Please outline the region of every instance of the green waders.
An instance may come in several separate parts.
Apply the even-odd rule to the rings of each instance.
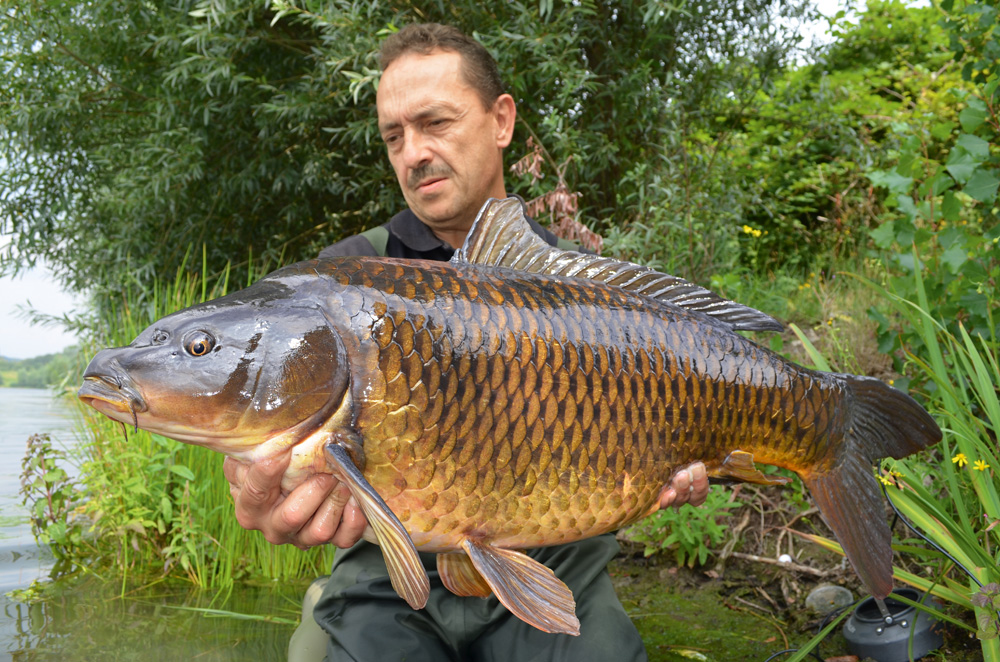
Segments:
[[[421,554],[431,580],[431,594],[425,610],[412,610],[392,589],[379,547],[364,542],[337,553],[332,573],[313,612],[316,621],[328,635],[327,662],[443,662],[447,661],[548,662],[639,662],[647,659],[642,641],[616,595],[605,567],[620,549],[612,533],[574,543],[528,551],[531,556],[551,568],[573,591],[581,624],[581,636],[544,633],[514,617],[493,597],[486,599],[455,596],[440,584],[434,554]]]

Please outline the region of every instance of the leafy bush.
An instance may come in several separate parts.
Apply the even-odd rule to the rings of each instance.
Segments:
[[[962,66],[962,80],[946,96],[956,110],[950,113],[938,110],[892,125],[900,143],[897,165],[889,169],[871,171],[871,180],[891,193],[887,202],[891,210],[881,225],[871,233],[876,246],[888,253],[886,282],[896,294],[911,301],[926,296],[925,309],[946,322],[948,333],[960,338],[959,325],[984,339],[997,336],[995,309],[1000,278],[1000,218],[996,195],[1000,181],[1000,155],[995,148],[1000,142],[1000,70],[993,55],[1000,52],[1000,37],[995,28],[996,8],[974,3],[958,8],[948,2],[944,25],[948,28],[952,47]],[[926,336],[913,327],[903,327],[884,315],[874,311],[882,351],[905,349],[921,356]],[[924,292],[917,293],[914,274],[919,272]],[[905,358],[896,352],[897,369]]]
[[[626,538],[644,545],[645,556],[660,552],[672,552],[678,564],[690,567],[704,564],[713,548],[723,541],[728,530],[724,520],[731,514],[729,510],[744,505],[733,498],[733,493],[713,488],[709,493],[705,503],[698,507],[685,504],[679,508],[661,509],[649,517],[630,527],[624,533]]]
[[[441,2],[308,3],[220,0],[184,0],[173,2],[33,0],[12,6],[0,27],[4,56],[0,107],[0,144],[6,165],[0,173],[0,230],[17,235],[0,257],[0,267],[45,258],[69,285],[111,297],[133,275],[147,287],[158,275],[175,273],[187,246],[206,244],[212,272],[251,249],[254,255],[308,257],[344,235],[382,222],[404,205],[377,132],[374,109],[378,43],[387,33],[417,19],[449,23],[476,35],[495,57],[520,110],[515,145],[534,135],[553,154],[553,165],[574,158],[566,176],[571,190],[583,192],[582,213],[607,225],[621,225],[634,216],[618,199],[632,199],[646,182],[624,175],[657,158],[658,145],[675,133],[676,116],[698,117],[779,67],[792,44],[792,27],[783,19],[803,14],[804,0],[712,0],[680,9],[658,2],[513,3]],[[529,198],[540,194],[530,183],[513,181],[512,189]]]
[[[24,496],[33,513],[34,528],[41,543],[49,543],[67,570],[74,566],[122,581],[135,574],[147,577],[151,573],[184,577],[197,586],[226,587],[236,578],[289,579],[328,573],[334,549],[324,545],[308,551],[268,544],[258,532],[241,529],[233,515],[231,494],[221,469],[223,456],[207,449],[188,445],[140,430],[134,431],[80,404],[88,438],[80,451],[80,476],[73,482],[52,461],[63,458],[43,439],[36,440],[25,460]],[[156,283],[139,297],[126,286],[120,304],[109,306],[83,351],[91,354],[101,347],[126,345],[146,326],[170,312],[226,293],[229,288],[228,270],[216,279],[202,278],[180,269],[175,280]],[[265,270],[261,262],[256,262],[260,272]]]
[[[39,543],[48,546],[56,559],[54,571],[57,575],[71,570],[75,561],[79,559],[81,549],[92,549],[88,541],[84,538],[82,522],[74,514],[79,499],[78,486],[65,469],[68,459],[64,451],[54,446],[48,434],[35,434],[28,437],[26,453],[22,460],[21,491],[23,503],[28,509],[33,534]]]

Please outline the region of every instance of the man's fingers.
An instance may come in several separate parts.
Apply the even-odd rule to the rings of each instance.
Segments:
[[[701,462],[696,462],[677,471],[671,479],[671,483],[662,490],[660,496],[660,508],[665,508],[671,506],[678,507],[686,503],[696,506],[701,505],[706,500],[709,489],[709,484],[705,467]]]
[[[360,540],[368,524],[367,520],[362,510],[353,497],[351,497],[343,510],[337,531],[331,542],[338,547],[344,548],[352,546]]]
[[[272,524],[271,529],[275,535],[282,535],[286,538],[285,542],[294,542],[301,545],[297,535],[323,507],[328,497],[337,485],[336,479],[328,474],[315,474],[293,490],[284,499],[274,510],[271,516]],[[326,541],[316,541],[311,544],[318,544]]]
[[[328,477],[333,481],[334,488],[319,505],[312,516],[296,533],[292,541],[296,546],[305,549],[321,544],[331,543],[339,547],[350,547],[360,539],[368,522],[345,484],[338,483],[332,477]],[[308,511],[309,506],[303,501],[302,512]],[[289,500],[293,499],[294,491]]]
[[[290,453],[276,456],[251,464],[244,475],[241,487],[241,500],[245,508],[257,508],[263,505],[269,505],[274,499],[273,494],[280,491],[281,480],[289,464],[291,457]]]
[[[230,487],[231,495],[235,502],[238,497],[243,482],[244,482],[246,473],[249,467],[241,462],[227,456],[224,461],[223,466],[224,475]]]
[[[710,486],[707,475],[707,471],[705,467],[700,461],[687,467],[691,478],[690,496],[687,502],[694,506],[699,506],[704,503],[710,490]]]

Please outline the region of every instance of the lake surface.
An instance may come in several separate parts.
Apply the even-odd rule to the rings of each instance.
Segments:
[[[300,610],[302,594],[312,577],[292,585],[242,586],[223,594],[194,590],[182,582],[168,583],[146,578],[147,586],[124,585],[117,581],[81,580],[57,581],[49,601],[27,605],[6,597],[8,591],[27,588],[38,578],[47,579],[53,564],[52,555],[35,543],[26,511],[20,501],[20,470],[29,435],[48,433],[57,447],[72,448],[79,442],[73,403],[55,398],[49,390],[0,388],[0,608],[0,660],[30,661],[151,660],[280,660],[286,657],[287,644]],[[248,615],[249,619],[202,611],[208,609]],[[75,466],[64,469],[76,475]]]
[[[21,461],[24,456],[28,437],[33,434],[48,433],[57,447],[72,447],[75,443],[74,425],[71,408],[68,403],[53,396],[50,391],[40,389],[0,388],[0,592],[4,593],[13,589],[25,586],[49,569],[52,563],[51,556],[38,548],[32,535],[26,509],[21,505],[20,488]]]

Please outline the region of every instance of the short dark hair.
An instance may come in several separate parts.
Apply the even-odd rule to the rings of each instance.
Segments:
[[[380,51],[380,65],[383,72],[398,58],[409,53],[428,55],[436,50],[455,52],[462,56],[462,74],[468,84],[476,90],[486,110],[492,109],[497,98],[505,92],[496,62],[486,49],[478,42],[454,27],[435,23],[420,23],[407,26],[383,40]]]

